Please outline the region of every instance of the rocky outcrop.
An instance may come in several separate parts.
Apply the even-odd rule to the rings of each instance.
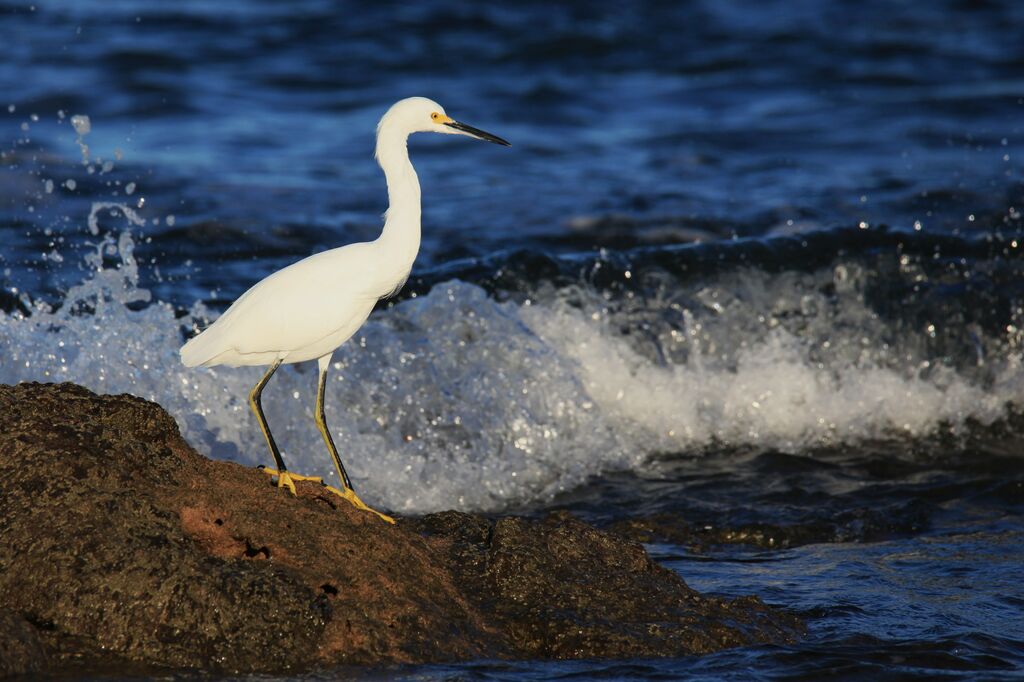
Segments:
[[[345,663],[418,662],[495,658],[660,656],[699,653],[753,643],[790,641],[801,631],[799,620],[750,598],[729,601],[699,595],[673,573],[650,561],[640,544],[593,528],[569,516],[491,519],[453,512],[403,519],[395,527],[356,509],[311,482],[299,482],[297,498],[270,485],[269,477],[255,470],[202,457],[181,438],[174,420],[157,405],[132,396],[99,396],[73,384],[0,386],[0,674],[112,666],[248,671],[294,671]]]
[[[876,542],[919,534],[928,527],[930,509],[928,505],[917,500],[874,509],[858,508],[831,513],[826,516],[784,525],[767,523],[732,524],[721,521],[692,522],[683,514],[661,513],[618,520],[608,525],[606,530],[621,537],[643,543],[659,542],[684,546],[700,552],[723,545],[742,545],[763,549],[786,549],[816,543],[859,542]]]
[[[0,677],[43,672],[48,666],[47,657],[35,627],[19,614],[8,609],[0,608]]]
[[[534,658],[618,658],[710,653],[724,648],[760,642],[789,642],[799,627],[797,619],[783,615],[754,598],[727,600],[704,596],[691,589],[676,574],[652,561],[641,545],[598,530],[564,513],[555,513],[537,521],[511,517],[491,521],[454,511],[413,519],[408,525],[448,541],[450,567],[474,604],[504,626],[516,655]]]

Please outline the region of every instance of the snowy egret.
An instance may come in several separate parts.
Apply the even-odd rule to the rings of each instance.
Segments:
[[[376,241],[356,243],[312,255],[266,277],[243,294],[213,324],[185,344],[179,352],[185,366],[270,366],[249,394],[249,401],[278,468],[264,470],[277,477],[277,487],[286,487],[295,495],[295,480],[323,480],[288,472],[261,407],[261,393],[276,370],[283,364],[318,359],[319,371],[315,421],[338,472],[341,488],[327,488],[356,506],[393,523],[391,518],[366,506],[357,496],[327,426],[324,411],[326,376],[333,352],[363,325],[378,300],[396,294],[407,280],[419,248],[421,223],[420,182],[408,156],[407,139],[411,133],[428,132],[464,135],[507,146],[506,140],[451,119],[438,103],[417,96],[396,102],[378,123],[375,156],[385,175],[389,200],[382,233]]]

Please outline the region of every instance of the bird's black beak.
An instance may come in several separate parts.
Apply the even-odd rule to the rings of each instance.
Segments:
[[[448,121],[443,124],[447,126],[461,132],[482,140],[505,146],[511,146],[511,143],[499,137],[465,124],[455,121]]]

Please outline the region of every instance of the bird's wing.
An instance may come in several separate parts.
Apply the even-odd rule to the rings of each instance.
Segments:
[[[212,325],[195,339],[196,346],[191,355],[207,356],[196,361],[200,364],[228,350],[245,353],[287,352],[303,348],[346,326],[355,316],[365,315],[366,306],[377,300],[379,289],[376,254],[372,243],[358,243],[316,254],[272,274],[249,289]]]

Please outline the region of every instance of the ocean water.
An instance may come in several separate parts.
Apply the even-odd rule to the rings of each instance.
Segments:
[[[162,403],[201,453],[254,465],[269,459],[245,399],[260,369],[187,370],[177,362],[177,347],[259,278],[311,252],[376,235],[387,196],[372,156],[374,124],[393,99],[416,94],[437,98],[453,116],[512,140],[510,150],[464,140],[412,138],[411,151],[424,189],[424,241],[413,279],[333,359],[326,415],[363,497],[403,514],[448,509],[530,514],[566,508],[609,528],[653,521],[691,533],[651,536],[649,551],[700,591],[755,595],[808,617],[810,634],[797,645],[736,650],[702,658],[631,661],[507,662],[324,671],[307,679],[818,679],[832,674],[852,679],[1003,679],[1024,675],[1024,395],[1024,6],[1014,2],[827,2],[517,3],[509,8],[475,3],[182,2],[164,6],[132,1],[0,2],[0,274],[0,382],[72,380],[103,392],[130,392]],[[280,370],[264,395],[268,416],[291,469],[332,476],[311,418],[317,372],[312,365]],[[716,541],[731,530],[748,544]]]

